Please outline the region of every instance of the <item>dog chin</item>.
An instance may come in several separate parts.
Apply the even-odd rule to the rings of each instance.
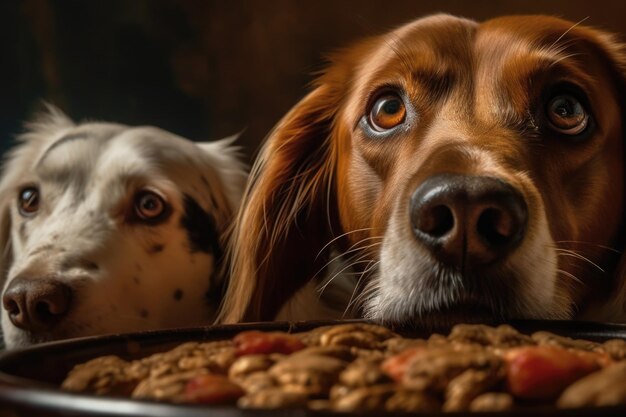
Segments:
[[[519,292],[514,290],[516,278],[508,274],[508,280],[502,280],[501,271],[484,272],[481,276],[468,277],[453,271],[442,272],[441,267],[435,275],[419,273],[420,278],[406,279],[406,275],[402,279],[380,276],[378,294],[364,304],[365,317],[385,324],[419,328],[444,329],[460,323],[473,323],[496,324],[513,319],[547,317],[551,314],[527,310]],[[508,285],[502,284],[508,281]]]
[[[497,313],[487,307],[481,305],[464,304],[460,304],[429,311],[408,311],[404,313],[397,313],[392,316],[386,316],[384,313],[376,320],[387,325],[398,326],[405,328],[420,328],[432,330],[439,329],[443,330],[448,329],[457,324],[463,323],[482,324],[488,324],[493,325],[504,322],[507,319],[501,313]]]
[[[432,306],[428,308],[419,308],[409,303],[399,303],[392,309],[381,309],[377,313],[370,310],[369,318],[387,325],[400,326],[410,328],[447,329],[456,324],[463,323],[472,323],[495,324],[500,323],[510,318],[507,314],[496,310],[487,303],[480,301],[470,299],[451,303],[447,303],[443,306]]]
[[[3,336],[6,347],[10,349],[22,348],[37,344],[80,336],[77,331],[70,326],[58,326],[49,331],[35,333],[19,329],[12,325],[8,326],[4,325],[3,328]]]
[[[55,337],[52,333],[38,334],[28,332],[17,329],[13,329],[12,331],[6,331],[3,336],[6,347],[11,349],[24,348],[33,345],[56,340],[57,340],[63,337]]]

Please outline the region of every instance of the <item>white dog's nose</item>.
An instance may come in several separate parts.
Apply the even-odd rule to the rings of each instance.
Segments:
[[[63,318],[69,309],[72,295],[71,287],[53,278],[39,278],[16,276],[9,285],[3,297],[3,305],[8,314],[11,321],[14,325],[22,329],[33,332],[41,332],[47,330]]]

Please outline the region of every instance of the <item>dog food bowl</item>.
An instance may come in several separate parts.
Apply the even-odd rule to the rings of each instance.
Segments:
[[[59,385],[73,366],[99,356],[108,355],[117,355],[125,359],[134,359],[170,349],[182,343],[190,341],[208,341],[229,338],[244,330],[281,331],[305,331],[319,326],[341,323],[340,322],[283,322],[214,326],[91,337],[42,344],[24,349],[7,351],[0,355],[0,416],[48,417],[59,416],[106,416],[177,417],[216,416],[220,417],[247,416],[314,416],[343,415],[324,411],[293,409],[265,411],[244,410],[231,406],[207,406],[170,404],[66,392],[59,390]],[[543,329],[564,336],[600,341],[615,338],[626,339],[626,325],[565,321],[515,321],[509,323],[521,332],[528,333]],[[572,409],[538,408],[531,411],[533,415],[552,416],[603,416],[626,415],[626,406]],[[433,416],[521,416],[530,414],[527,409],[502,412],[417,414]],[[427,337],[430,332],[422,328],[396,329],[397,333],[407,336]],[[435,329],[442,332],[448,329]]]

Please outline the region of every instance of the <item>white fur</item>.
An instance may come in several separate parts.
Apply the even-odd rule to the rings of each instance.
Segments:
[[[211,323],[216,306],[207,302],[206,294],[218,286],[214,281],[216,260],[211,252],[194,250],[181,221],[185,214],[184,197],[190,197],[215,220],[219,235],[226,231],[241,196],[246,179],[245,169],[232,146],[233,138],[209,143],[197,144],[155,127],[132,127],[109,123],[91,123],[75,124],[57,109],[50,107],[47,113],[28,125],[28,131],[19,137],[19,144],[8,156],[0,186],[2,273],[5,277],[3,294],[16,276],[40,277],[53,276],[69,284],[73,291],[71,307],[66,317],[47,332],[35,334],[19,329],[10,322],[6,309],[2,311],[2,327],[7,347],[17,347],[36,342],[69,337]],[[171,207],[171,215],[162,224],[152,225],[129,221],[125,213],[132,213],[134,193],[146,188],[158,191]],[[40,188],[40,209],[34,217],[26,218],[19,214],[17,199],[20,188],[33,184]],[[81,137],[50,147],[61,139],[72,135]],[[87,262],[98,265],[97,270],[87,269],[83,265]],[[155,245],[164,245],[158,253],[149,251]],[[172,294],[183,291],[179,301]]]

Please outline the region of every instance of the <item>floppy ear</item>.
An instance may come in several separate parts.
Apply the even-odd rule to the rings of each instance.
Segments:
[[[626,201],[622,201],[622,222],[619,241],[613,245],[622,253],[613,275],[613,281],[611,285],[609,298],[600,304],[592,307],[594,311],[589,314],[592,319],[615,322],[626,322]],[[623,183],[626,188],[626,45],[620,41],[613,35],[609,33],[583,28],[592,32],[595,42],[607,58],[609,68],[613,74],[619,96],[619,103],[621,107],[621,121],[623,150],[622,155],[622,167]],[[626,200],[626,189],[621,193]]]
[[[0,190],[0,287],[2,286],[6,277],[11,264],[13,256],[10,237],[11,231],[11,227],[10,200],[7,192]]]
[[[216,141],[208,142],[197,142],[195,143],[204,153],[207,158],[211,168],[217,171],[217,174],[223,186],[223,190],[229,207],[229,214],[234,212],[238,209],[244,190],[247,180],[247,167],[243,160],[239,147],[233,144],[238,139],[239,133]]]
[[[207,205],[212,206],[212,215],[214,219],[214,224],[218,237],[219,249],[227,246],[228,236],[232,228],[232,223],[238,209],[243,194],[247,179],[247,168],[242,159],[239,147],[233,145],[239,135],[234,135],[217,141],[207,142],[196,142],[192,144],[197,148],[199,158],[193,158],[197,162],[202,173],[203,186],[201,195],[196,195]],[[208,294],[212,301],[211,305],[218,306],[223,295],[225,279],[227,275],[228,264],[221,250],[214,250],[215,266],[211,280],[213,287]]]
[[[343,87],[336,74],[327,74],[318,81],[317,86],[284,117],[270,134],[253,167],[232,237],[230,282],[218,321],[228,322],[264,320],[271,320],[286,300],[325,264],[315,255],[330,241],[332,225],[336,222],[333,179],[335,159],[331,138],[334,118],[342,100]]]
[[[58,108],[48,103],[42,103],[42,110],[30,121],[25,124],[25,132],[17,136],[17,145],[3,157],[2,176],[0,182],[0,283],[3,283],[12,262],[13,254],[11,239],[11,216],[10,209],[16,189],[30,168],[31,164],[38,159],[39,154],[51,136],[57,134],[62,130],[74,126],[73,122]]]

